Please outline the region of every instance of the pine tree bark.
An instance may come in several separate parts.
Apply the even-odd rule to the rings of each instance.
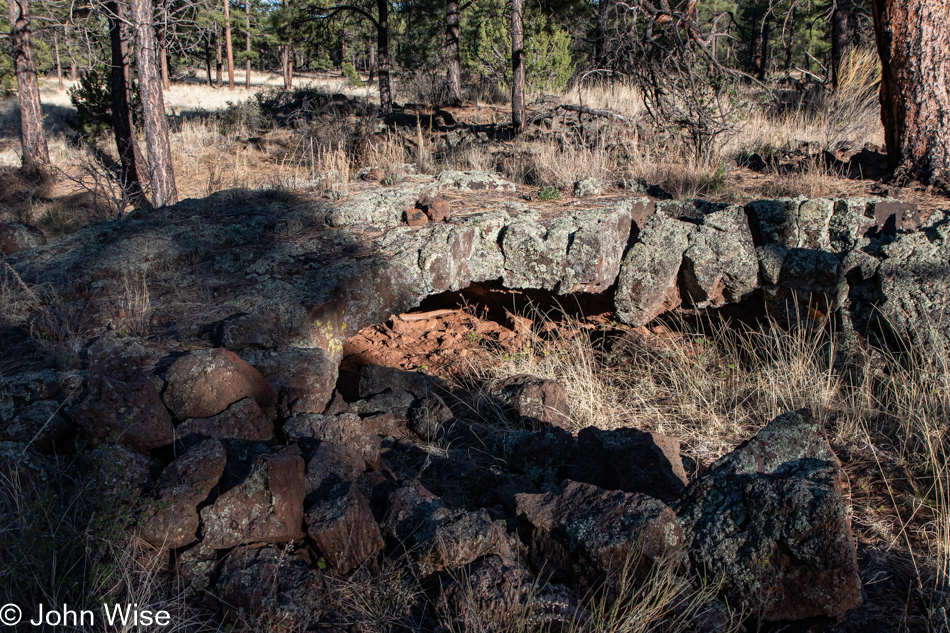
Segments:
[[[512,0],[511,32],[513,80],[512,85],[512,122],[515,134],[519,134],[524,130],[525,116],[525,94],[524,39],[522,14],[523,0]]]
[[[167,47],[164,32],[164,30],[159,40],[159,45],[162,88],[167,91],[170,87],[170,81],[168,65]]]
[[[379,67],[379,86],[381,109],[384,114],[389,114],[393,111],[390,72],[389,31],[388,17],[389,11],[389,0],[377,0],[378,23],[377,28],[377,43]]]
[[[206,82],[209,87],[213,87],[211,52],[211,34],[207,32],[204,39],[206,74],[207,78]]]
[[[24,168],[39,168],[50,163],[47,141],[43,125],[43,118],[35,63],[31,39],[29,8],[29,0],[8,0],[9,7],[10,33],[17,85],[21,119],[21,140],[22,150],[21,163]]]
[[[53,31],[53,37],[55,60],[56,73],[58,82],[58,86],[60,90],[64,89],[64,82],[60,54],[58,34],[54,26]]]
[[[840,81],[840,67],[849,46],[848,31],[850,16],[850,0],[834,0],[834,7],[831,17],[831,61],[832,83],[833,88],[837,89]]]
[[[171,153],[168,137],[168,128],[162,90],[156,37],[152,27],[152,0],[129,0],[131,11],[131,20],[135,34],[135,46],[140,95],[142,104],[147,153],[150,165],[150,178],[152,201],[153,207],[158,208],[174,204],[178,199]]]
[[[369,41],[369,51],[368,55],[369,59],[368,80],[369,82],[373,82],[375,78],[377,65],[377,58],[376,43],[373,41]]]
[[[126,48],[122,33],[123,16],[116,0],[110,0],[106,5],[110,39],[111,57],[110,78],[112,121],[117,150],[120,158],[122,186],[127,199],[133,204],[138,204],[145,200],[137,169],[136,158],[136,150],[132,122],[128,99],[128,89],[126,81]]]
[[[251,8],[249,2],[245,2],[245,17],[246,39],[246,77],[245,88],[249,90],[251,89],[251,63],[252,41],[251,35],[250,12]]]
[[[882,77],[880,98],[882,119],[889,162],[899,180],[917,180],[924,183],[950,183],[950,59],[950,4],[944,0],[873,0],[872,7],[877,44],[882,64]]]
[[[601,69],[606,68],[607,64],[606,55],[606,37],[609,14],[608,16],[609,7],[608,0],[599,0],[598,3],[597,17],[594,40],[594,62],[597,68]],[[716,38],[713,38],[714,43]]]
[[[222,46],[220,36],[220,28],[216,23],[215,28],[215,52],[216,74],[215,82],[217,87],[221,88],[223,84],[222,75]]]
[[[232,41],[231,32],[231,25],[229,9],[229,4],[230,0],[223,0],[224,9],[225,33],[225,44],[227,60],[228,74],[228,84],[229,90],[233,90],[235,86],[234,73],[234,62]]]
[[[447,82],[447,105],[458,106],[462,105],[461,88],[460,39],[460,13],[458,0],[446,0],[446,54],[448,63]]]

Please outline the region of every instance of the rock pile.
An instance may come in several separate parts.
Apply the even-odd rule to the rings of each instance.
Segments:
[[[61,452],[77,435],[93,447],[81,457],[111,485],[143,498],[135,527],[146,541],[173,551],[170,563],[194,596],[213,596],[228,617],[251,614],[267,626],[308,626],[334,618],[325,586],[384,557],[401,558],[423,582],[431,610],[476,631],[478,612],[490,612],[502,624],[527,614],[547,620],[584,618],[585,595],[620,591],[611,584],[631,563],[638,583],[657,565],[675,561],[682,573],[700,572],[721,586],[722,603],[767,622],[839,617],[863,602],[848,511],[848,481],[818,424],[807,411],[785,413],[690,482],[676,439],[634,428],[576,429],[562,384],[520,375],[494,386],[493,403],[508,423],[489,429],[470,419],[447,385],[422,374],[369,365],[346,390],[338,372],[343,343],[350,334],[418,305],[425,297],[490,281],[506,288],[607,295],[622,322],[639,327],[668,312],[758,306],[786,323],[835,321],[846,332],[872,332],[933,344],[947,336],[938,317],[945,306],[950,265],[950,222],[940,213],[922,225],[913,207],[882,199],[756,201],[744,207],[626,197],[548,213],[511,200],[493,209],[474,209],[444,196],[482,192],[506,196],[516,188],[491,174],[448,172],[391,188],[377,187],[330,206],[223,208],[209,218],[205,203],[187,201],[163,214],[90,226],[60,241],[11,254],[7,260],[28,283],[49,283],[63,293],[108,288],[123,274],[151,274],[207,253],[221,307],[231,316],[206,324],[207,337],[193,349],[108,331],[87,347],[88,371],[25,373],[0,379],[0,439],[43,453]]]
[[[643,582],[652,566],[673,560],[686,575],[691,567],[721,579],[723,603],[770,621],[839,616],[861,603],[862,596],[849,520],[847,479],[816,422],[804,411],[782,415],[690,483],[675,439],[630,428],[569,432],[571,416],[561,384],[526,375],[495,386],[498,408],[520,432],[480,427],[459,417],[447,402],[458,402],[441,382],[421,374],[370,365],[363,368],[355,402],[326,392],[336,379],[337,366],[309,350],[238,354],[219,348],[166,356],[143,340],[109,333],[91,348],[88,388],[80,405],[67,416],[82,437],[114,445],[106,459],[125,473],[110,485],[128,487],[134,480],[142,497],[135,528],[147,542],[174,551],[175,569],[193,596],[214,597],[226,617],[252,617],[265,626],[292,623],[303,628],[334,617],[325,584],[386,556],[400,558],[428,586],[434,614],[477,629],[485,612],[502,624],[524,616],[564,622],[584,616],[584,597],[595,591],[619,592],[618,579],[630,572],[634,582]],[[421,448],[438,436],[460,446],[487,447],[500,458],[492,462],[462,456],[449,460]]]

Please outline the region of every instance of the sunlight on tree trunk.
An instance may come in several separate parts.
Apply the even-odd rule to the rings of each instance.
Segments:
[[[177,203],[178,199],[168,133],[168,128],[162,91],[156,38],[152,26],[152,0],[130,0],[131,18],[135,35],[136,59],[145,130],[146,146],[150,167],[150,178],[152,202],[154,207],[159,208]]]
[[[144,197],[137,170],[135,144],[128,98],[126,78],[125,45],[121,29],[124,17],[116,0],[110,0],[106,5],[109,28],[111,53],[110,77],[112,122],[116,144],[121,163],[123,192],[132,204],[139,204]]]
[[[460,37],[460,14],[458,0],[446,0],[446,54],[448,65],[448,72],[447,81],[448,85],[447,104],[454,106],[462,105],[461,90],[460,49],[459,41]]]
[[[9,0],[10,35],[18,92],[21,120],[22,166],[26,168],[43,166],[50,162],[48,147],[43,124],[43,119],[37,75],[31,40],[29,6],[29,0]]]
[[[232,41],[231,34],[231,26],[229,8],[229,4],[230,0],[223,0],[224,10],[224,19],[225,43],[227,59],[228,75],[228,85],[229,89],[233,90],[235,86],[234,73],[234,62]]]
[[[511,30],[512,50],[512,67],[513,71],[512,90],[512,122],[515,133],[519,134],[523,131],[525,120],[525,94],[524,39],[522,15],[522,0],[512,0]]]
[[[943,0],[873,0],[873,12],[877,44],[882,63],[881,111],[889,162],[899,180],[912,179],[927,183],[950,182],[950,45],[950,4]]]

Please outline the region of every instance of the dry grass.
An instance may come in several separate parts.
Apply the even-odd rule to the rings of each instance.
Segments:
[[[723,455],[780,413],[808,406],[825,426],[834,447],[847,447],[846,453],[862,474],[853,482],[855,521],[864,537],[912,563],[911,575],[921,587],[945,588],[950,577],[950,358],[946,353],[879,354],[878,369],[842,374],[836,368],[837,346],[825,331],[803,329],[787,330],[772,324],[757,330],[710,319],[701,327],[680,323],[677,333],[664,327],[627,333],[607,351],[597,330],[571,319],[556,323],[550,320],[538,322],[529,345],[519,354],[497,353],[494,363],[473,369],[474,381],[490,389],[492,382],[523,373],[559,380],[565,387],[578,428],[630,426],[670,434],[681,440],[684,453],[705,466]]]

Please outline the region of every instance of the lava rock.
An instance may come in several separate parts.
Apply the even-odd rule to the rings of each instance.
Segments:
[[[382,526],[384,535],[395,540],[414,558],[423,576],[437,571],[456,569],[481,557],[490,554],[497,554],[509,559],[513,558],[513,544],[502,521],[493,522],[486,510],[469,511],[449,508],[439,498],[428,491],[417,482],[413,482],[391,494],[389,500],[389,512]]]
[[[534,427],[539,429],[546,425],[552,425],[570,431],[573,423],[565,389],[561,383],[552,379],[544,379],[528,375],[517,375],[505,379],[494,385],[491,392],[493,397],[516,414],[519,420],[525,418]]]
[[[204,530],[203,544],[214,549],[224,549],[247,543],[262,542],[276,543],[290,541],[302,537],[303,509],[305,494],[304,460],[299,456],[283,454],[269,454],[255,456],[245,479],[216,498],[213,504],[201,510],[200,515]]]
[[[346,574],[366,561],[384,548],[385,544],[368,502],[353,481],[332,485],[319,496],[306,516],[307,534],[314,542],[327,562],[340,574]]]
[[[694,225],[656,214],[647,220],[635,243],[626,254],[621,265],[616,297],[617,314],[623,322],[635,326],[645,325],[656,317],[679,306],[682,302],[677,285],[677,280],[683,256],[689,245],[689,235]]]
[[[338,365],[325,350],[319,349],[294,348],[280,351],[254,351],[242,352],[241,357],[261,372],[276,391],[278,414],[285,418],[298,413],[323,413],[331,399],[338,377]]]
[[[259,626],[258,630],[306,630],[307,625],[316,623],[323,612],[323,578],[320,571],[311,569],[300,557],[271,546],[248,546],[235,548],[222,560],[220,576],[216,585],[216,592],[226,617],[232,621],[254,619]]]
[[[239,400],[248,397],[254,399],[262,410],[267,410],[276,403],[276,395],[272,387],[258,371],[234,353],[223,349],[194,351],[176,360],[166,373],[167,388],[164,395],[165,402],[176,418],[183,420],[189,418],[206,418],[217,415]]]
[[[569,472],[569,478],[582,482],[593,484],[605,489],[644,493],[667,502],[673,501],[679,497],[689,482],[680,455],[680,444],[676,438],[631,428],[622,428],[608,431],[589,426],[577,433],[577,452]]]
[[[89,349],[90,366],[88,377],[88,394],[76,411],[76,419],[84,434],[94,442],[113,441],[142,452],[171,444],[174,439],[173,423],[161,399],[162,382],[154,373],[158,354],[146,347],[142,340],[134,337],[123,338],[107,333]]]
[[[44,233],[35,227],[14,222],[0,222],[0,252],[4,255],[8,255],[47,244]]]
[[[648,563],[677,553],[684,545],[683,530],[672,509],[656,499],[643,494],[604,490],[596,486],[567,480],[556,490],[541,494],[516,495],[518,519],[530,545],[529,558],[535,568],[551,575],[554,582],[578,577],[591,586],[620,572],[641,553]]]
[[[838,617],[862,603],[862,590],[846,499],[849,491],[847,479],[818,422],[805,410],[783,414],[768,424],[758,434],[721,459],[689,486],[676,508],[687,535],[687,543],[693,563],[712,577],[723,578],[723,591],[732,604],[761,615],[766,620],[798,620],[818,616]]]
[[[245,398],[233,404],[218,415],[206,418],[189,418],[175,428],[176,435],[187,445],[202,437],[221,439],[237,439],[253,441],[267,441],[274,437],[274,425],[261,410],[256,401],[250,398]]]
[[[157,494],[155,499],[147,505],[139,520],[143,538],[154,545],[174,549],[188,545],[196,541],[199,522],[197,506],[207,498],[223,473],[227,459],[225,449],[218,440],[210,439],[198,444],[184,453],[164,469],[156,485]]]

